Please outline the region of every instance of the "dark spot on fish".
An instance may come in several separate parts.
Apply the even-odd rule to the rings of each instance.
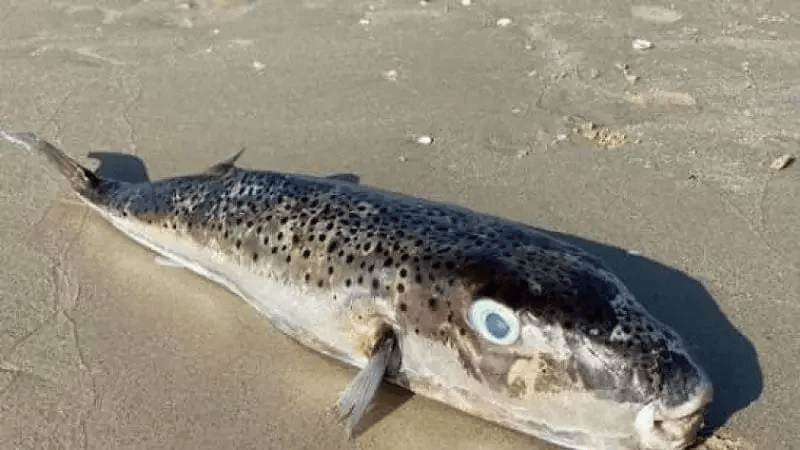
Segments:
[[[297,236],[296,234],[292,236],[292,243],[296,245],[297,244],[300,242],[300,238],[298,234]]]
[[[277,240],[280,241],[283,239],[284,235],[284,233],[283,232],[279,232],[277,235]]]
[[[287,255],[285,261],[287,262],[285,263],[290,263],[292,259],[291,255]]]
[[[447,320],[450,323],[452,323],[454,319],[454,315],[452,311],[448,313]]]
[[[404,284],[400,283],[398,283],[396,288],[398,293],[403,293],[405,289],[405,288]]]
[[[420,284],[422,283],[423,279],[421,274],[419,273],[418,272],[415,276],[415,281]]]
[[[401,278],[405,278],[407,275],[407,269],[403,268],[399,271],[399,274]]]
[[[319,288],[322,288],[324,285],[324,280],[319,280],[317,284]]]
[[[399,307],[400,311],[405,312],[407,311],[407,304],[403,302],[402,301],[399,305]]]
[[[310,257],[311,251],[309,249],[305,249],[307,250],[304,250],[302,255],[303,257],[303,258],[307,259]]]
[[[310,273],[306,273],[304,277],[304,278],[306,282],[310,282],[310,279],[311,277]]]
[[[371,245],[368,241],[367,243],[364,243],[363,248],[364,252],[368,252],[371,247]]]
[[[392,266],[393,262],[393,259],[391,258],[387,258],[384,262],[384,267],[388,267]]]
[[[252,256],[253,261],[255,262],[257,261],[259,256],[257,252],[254,252]]]
[[[360,285],[364,284],[363,283],[363,276],[359,276],[357,279],[357,283]]]
[[[354,255],[352,254],[348,254],[346,258],[346,262],[347,264],[351,264],[352,263],[354,259]]]
[[[347,278],[345,281],[345,285],[348,287],[350,287],[352,283],[352,282],[350,278]]]
[[[267,246],[269,242],[269,238],[265,236],[263,240],[263,245]]]
[[[436,298],[429,298],[428,302],[428,306],[430,310],[434,312],[436,311],[438,307],[438,303]]]
[[[239,249],[241,248],[242,242],[241,240],[237,240],[235,244],[236,248]]]
[[[278,247],[275,246],[271,248],[271,252],[272,254],[276,254],[278,250]]]
[[[372,285],[373,289],[378,289],[380,284],[378,279],[376,278],[375,277],[372,281]]]

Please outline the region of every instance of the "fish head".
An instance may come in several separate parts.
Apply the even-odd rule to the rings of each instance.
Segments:
[[[465,395],[461,401],[467,409],[516,429],[521,429],[565,445],[583,448],[617,448],[678,449],[692,444],[705,418],[705,410],[714,395],[710,379],[689,354],[680,336],[648,313],[617,278],[600,263],[588,255],[566,258],[562,254],[554,256],[552,261],[539,261],[540,271],[521,272],[519,267],[499,259],[474,261],[461,268],[453,288],[445,297],[445,311],[437,312],[445,319],[433,334],[446,343],[472,385],[463,387],[463,391],[483,392],[479,397]],[[423,320],[416,323],[414,333],[424,332],[433,325]],[[418,294],[422,309],[435,301]],[[445,356],[436,356],[442,368]]]

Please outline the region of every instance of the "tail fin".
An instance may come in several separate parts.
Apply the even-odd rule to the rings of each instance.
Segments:
[[[81,165],[65,153],[48,142],[40,139],[32,133],[11,133],[0,131],[0,137],[17,144],[32,150],[37,150],[45,155],[69,181],[73,189],[79,193],[83,194],[94,191],[98,188],[102,180],[90,170]]]

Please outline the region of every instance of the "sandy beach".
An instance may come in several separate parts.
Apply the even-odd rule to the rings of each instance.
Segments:
[[[154,179],[200,171],[246,147],[242,167],[320,174],[354,173],[367,185],[458,204],[543,228],[602,257],[653,314],[679,331],[713,380],[716,395],[707,419],[710,436],[697,449],[800,449],[800,164],[780,163],[779,157],[800,157],[800,3],[789,1],[670,2],[473,0],[277,1],[244,0],[48,1],[0,3],[0,130],[36,132],[105,176],[127,180]],[[356,371],[295,344],[233,294],[185,270],[155,265],[154,254],[126,238],[76,199],[42,157],[0,141],[0,449],[552,449],[556,447],[388,385],[382,392],[363,432],[350,441],[330,408]]]

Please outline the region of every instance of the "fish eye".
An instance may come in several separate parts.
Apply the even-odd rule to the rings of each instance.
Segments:
[[[486,298],[480,298],[472,303],[469,312],[469,319],[474,328],[487,340],[498,345],[509,345],[513,343],[518,339],[520,331],[519,321],[517,317],[511,309],[493,300]]]

